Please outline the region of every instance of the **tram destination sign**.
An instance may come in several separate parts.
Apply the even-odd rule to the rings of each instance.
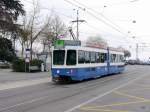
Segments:
[[[54,46],[56,49],[60,49],[64,48],[64,40],[56,40],[54,44]]]
[[[65,46],[81,46],[81,41],[69,40],[65,40]]]
[[[55,48],[57,49],[61,49],[65,47],[66,46],[81,46],[81,41],[69,40],[57,40],[54,45]]]

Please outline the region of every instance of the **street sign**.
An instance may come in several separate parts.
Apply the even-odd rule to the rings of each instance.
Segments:
[[[30,62],[30,59],[29,58],[25,58],[25,62],[28,63]]]
[[[30,49],[26,49],[25,55],[27,55],[24,57],[29,58],[30,56]]]

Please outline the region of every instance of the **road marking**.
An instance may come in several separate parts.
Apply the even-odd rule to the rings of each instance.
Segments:
[[[150,90],[150,88],[148,88],[144,87],[146,88],[135,89],[129,90],[132,91],[140,91],[140,93],[142,89],[142,91],[145,90]],[[125,91],[123,92],[127,92],[129,91]]]
[[[94,97],[91,99],[76,106],[68,110],[64,111],[65,112],[71,112],[87,104],[92,102],[105,96],[113,92],[114,91],[124,87],[138,80],[143,78],[144,77],[148,75],[144,75],[139,77],[138,77],[132,80],[117,87],[112,89],[112,90],[109,91],[99,95],[96,97]]]
[[[111,107],[116,106],[127,105],[131,104],[144,103],[150,103],[150,101],[136,101],[132,102],[124,102],[116,103],[108,105],[96,106],[92,106],[88,105],[86,106],[82,106],[81,109],[84,108],[88,108],[89,109],[94,108],[98,108]]]
[[[91,111],[98,111],[111,112],[128,112],[130,111],[124,110],[116,110],[104,109],[89,109],[83,108],[80,110]]]
[[[29,86],[35,85],[43,83],[49,82],[52,80],[49,78],[41,78],[39,79],[27,80],[12,82],[8,83],[0,84],[0,92],[2,90],[6,90],[11,89],[24,87]]]
[[[149,84],[143,84],[135,83],[134,85],[140,86],[146,88],[150,88]]]
[[[143,101],[150,101],[149,99],[146,99],[142,97],[135,96],[125,93],[117,91],[113,91],[113,93],[123,96],[125,96],[131,98],[132,98]]]
[[[135,83],[134,85],[138,86],[142,86],[135,89],[131,88],[130,88],[126,90],[123,90],[123,92],[128,92],[129,90],[132,91],[137,91],[146,90],[150,90],[150,86],[148,84],[148,86],[143,84]]]

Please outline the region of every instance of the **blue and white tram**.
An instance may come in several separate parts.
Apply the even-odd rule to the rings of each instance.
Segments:
[[[68,80],[81,81],[86,79],[95,78],[115,73],[121,73],[124,69],[124,61],[123,63],[124,58],[124,54],[123,52],[107,49],[93,48],[89,47],[75,46],[67,45],[63,45],[63,47],[53,48],[52,53],[52,65],[51,69],[52,73],[52,77],[53,81],[55,81],[64,80],[62,81]]]

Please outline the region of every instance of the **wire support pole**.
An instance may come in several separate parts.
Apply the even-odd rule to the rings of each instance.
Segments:
[[[77,10],[77,41],[79,38],[79,10]]]

